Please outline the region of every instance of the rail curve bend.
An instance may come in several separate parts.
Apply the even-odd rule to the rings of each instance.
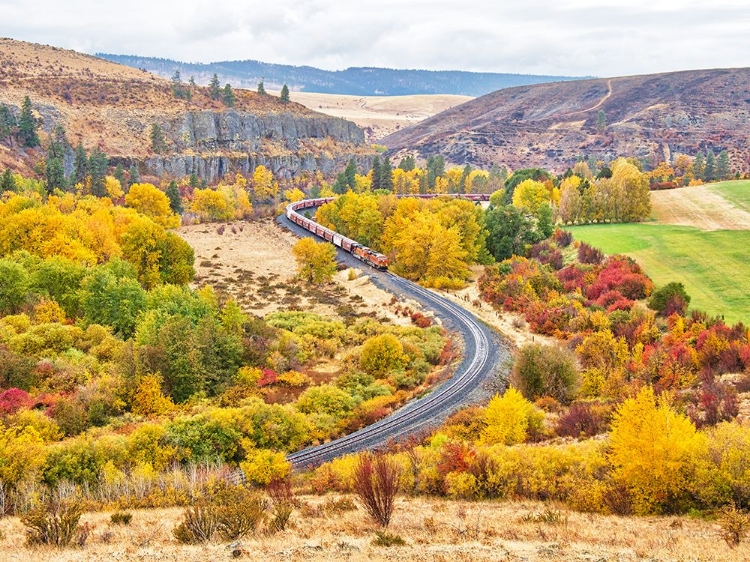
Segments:
[[[280,224],[294,231],[301,228],[335,244],[343,252],[372,266],[371,277],[373,282],[390,291],[419,301],[424,306],[430,309],[449,327],[462,336],[464,347],[463,358],[453,376],[439,385],[428,394],[407,404],[386,417],[373,424],[335,440],[290,454],[288,459],[296,470],[311,467],[347,454],[379,448],[442,420],[467,401],[475,390],[485,381],[507,369],[510,348],[497,334],[464,309],[451,301],[410,281],[383,270],[388,265],[379,256],[385,257],[346,238],[298,214],[297,210],[319,206],[330,200],[305,200],[290,205]],[[357,247],[365,249],[359,256],[351,251]],[[371,256],[367,251],[377,254],[371,261],[365,258]],[[290,216],[291,212],[296,213],[303,222]],[[347,241],[352,247],[346,248]]]

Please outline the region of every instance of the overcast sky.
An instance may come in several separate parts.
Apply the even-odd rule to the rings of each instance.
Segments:
[[[540,74],[611,76],[702,68],[750,66],[750,0],[558,0],[381,0],[369,3],[345,0],[0,0],[0,35],[92,53],[99,52],[163,57],[190,62],[253,59],[268,62],[314,66],[332,70],[355,66],[377,66],[399,68],[449,69]]]

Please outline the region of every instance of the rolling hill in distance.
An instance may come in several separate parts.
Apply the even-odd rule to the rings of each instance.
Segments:
[[[253,60],[215,62],[206,64],[182,62],[168,59],[101,53],[96,53],[98,57],[138,69],[144,69],[165,78],[170,78],[177,69],[185,80],[192,75],[198,84],[207,84],[215,72],[221,82],[244,88],[255,89],[260,81],[264,81],[266,88],[279,89],[285,84],[293,91],[365,96],[432,94],[449,94],[476,97],[503,88],[533,84],[580,79],[575,77],[500,73],[488,73],[457,71],[408,70],[365,67],[357,67],[336,71],[329,71],[307,66],[297,66],[267,63]]]
[[[700,150],[729,151],[733,170],[749,171],[750,103],[750,68],[687,71],[648,75],[539,84],[503,89],[462,104],[388,136],[382,141],[393,155],[412,153],[424,158],[441,153],[451,163],[487,167],[502,163],[513,169],[538,166],[561,172],[580,158],[591,156],[607,161],[620,156],[638,157],[652,164],[671,160],[671,154],[681,153],[693,156]]]

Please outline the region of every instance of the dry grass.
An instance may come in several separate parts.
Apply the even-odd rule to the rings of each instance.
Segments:
[[[706,185],[670,190],[656,191],[651,193],[653,211],[660,224],[692,226],[708,231],[721,230],[750,230],[750,213],[729,201],[714,190],[715,184]]]
[[[180,228],[177,232],[195,249],[196,285],[207,284],[233,296],[245,311],[261,316],[281,310],[293,309],[311,311],[331,317],[338,317],[341,305],[349,305],[357,315],[370,315],[377,318],[386,318],[394,324],[410,325],[409,318],[398,315],[395,309],[398,304],[392,302],[392,295],[375,287],[366,275],[357,274],[350,280],[348,270],[343,270],[335,276],[333,284],[315,287],[294,283],[296,263],[290,248],[299,239],[270,220],[252,222],[240,221],[226,224],[222,234],[218,224],[191,225]],[[407,306],[415,310],[422,308],[416,303],[407,300]]]
[[[414,124],[443,111],[472,99],[468,96],[454,95],[416,95],[394,96],[359,96],[296,92],[292,92],[290,96],[292,100],[313,110],[352,121],[364,129],[368,142],[374,142],[396,131]]]
[[[229,547],[229,542],[215,542],[204,545],[179,545],[170,533],[181,517],[182,509],[136,510],[131,525],[126,527],[111,525],[108,513],[85,514],[81,520],[94,526],[88,544],[82,549],[55,550],[50,548],[27,549],[24,545],[23,529],[17,517],[0,520],[0,528],[6,537],[0,542],[0,561],[55,561],[112,560],[216,561],[232,559],[232,550],[242,550],[242,560],[349,560],[353,561],[394,560],[440,560],[444,561],[505,560],[541,561],[546,560],[631,561],[741,561],[750,559],[750,552],[742,546],[731,550],[724,541],[718,523],[680,517],[621,518],[551,510],[549,505],[534,502],[472,503],[427,499],[399,498],[389,532],[403,537],[407,546],[385,548],[371,545],[376,529],[361,509],[324,515],[325,511],[313,509],[326,501],[319,497],[302,497],[304,507],[293,512],[290,526],[285,531],[270,535],[261,532]],[[546,513],[555,517],[538,517]]]

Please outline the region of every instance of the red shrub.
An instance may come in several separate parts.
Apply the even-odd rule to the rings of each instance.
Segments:
[[[566,247],[570,245],[573,240],[573,236],[571,232],[557,228],[554,232],[552,236],[553,240],[561,247]]]
[[[17,388],[11,388],[0,393],[0,416],[5,416],[14,414],[23,407],[28,407],[31,401],[27,392]]]
[[[608,423],[607,417],[602,407],[595,408],[591,404],[583,403],[575,403],[570,407],[566,413],[559,418],[556,428],[557,435],[570,437],[593,436],[606,431]]]
[[[258,387],[262,387],[274,384],[278,381],[278,374],[274,370],[270,369],[263,369],[261,378],[258,380],[257,385]]]
[[[604,255],[598,248],[594,248],[583,242],[581,242],[578,249],[578,259],[581,263],[590,264],[599,264],[604,260]]]
[[[429,327],[433,324],[430,319],[419,312],[415,312],[410,317],[413,324],[420,328],[425,328]]]

